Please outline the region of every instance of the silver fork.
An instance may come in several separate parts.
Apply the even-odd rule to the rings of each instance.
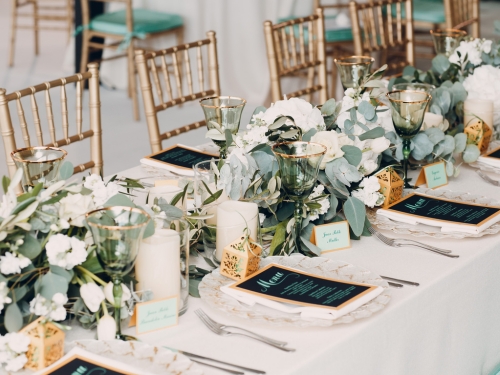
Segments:
[[[500,181],[496,180],[493,179],[486,174],[479,170],[476,170],[477,174],[484,180],[489,183],[496,186],[500,186]]]
[[[224,336],[229,335],[239,335],[251,338],[281,350],[288,352],[294,352],[296,349],[286,347],[279,345],[274,344],[268,341],[263,340],[255,336],[253,336],[242,333],[231,332],[217,327],[212,325],[210,321],[206,320],[205,316],[198,313],[199,310],[195,310],[195,313],[205,325],[205,326],[218,335]]]
[[[248,333],[261,339],[269,342],[276,345],[282,346],[286,346],[288,343],[283,341],[275,340],[271,338],[261,335],[240,327],[236,326],[227,325],[221,324],[217,322],[210,317],[201,309],[199,309],[195,310],[195,312],[202,320],[202,316],[208,321],[212,324],[211,325],[220,329],[224,329],[229,328],[237,329]]]
[[[442,255],[453,258],[458,258],[460,255],[451,254],[451,251],[442,249],[439,249],[426,244],[421,243],[416,241],[403,239],[394,239],[387,237],[381,233],[377,231],[372,227],[369,227],[369,231],[376,237],[381,241],[387,245],[394,247],[398,247],[411,246],[422,248],[436,253]]]

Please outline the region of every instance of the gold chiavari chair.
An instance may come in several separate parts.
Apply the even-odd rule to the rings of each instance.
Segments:
[[[471,37],[480,38],[480,0],[445,0],[444,2],[446,18],[446,27],[450,28],[466,30]]]
[[[291,93],[286,93],[287,97],[297,97],[306,95],[311,102],[311,94],[319,92],[319,104],[323,104],[327,99],[326,57],[324,39],[324,30],[323,9],[317,8],[314,15],[286,21],[273,25],[271,21],[264,21],[264,29],[267,53],[271,82],[271,93],[272,101],[275,102],[283,99],[281,80],[284,77],[296,76],[305,73],[307,77],[307,83],[308,87]],[[318,82],[314,84],[317,76]]]
[[[73,25],[73,0],[11,0],[12,8],[12,16],[11,35],[9,61],[9,66],[13,66],[15,50],[16,34],[16,29],[32,29],[34,32],[34,41],[35,55],[39,55],[39,30],[63,30],[67,32],[68,36],[68,41],[71,36]],[[22,25],[18,23],[18,18],[32,18],[32,25]],[[67,25],[59,27],[45,24],[45,20],[50,22],[57,21],[63,22]],[[18,10],[32,6],[32,10],[30,13],[26,12],[21,12]],[[44,24],[39,24],[44,21]]]
[[[177,44],[183,43],[183,34],[184,30],[182,17],[178,15],[159,12],[146,9],[133,9],[131,0],[81,0],[83,28],[81,67],[81,73],[85,69],[91,49],[103,50],[107,48],[118,50],[126,47],[126,54],[113,56],[108,59],[114,59],[127,56],[128,82],[128,93],[133,102],[134,119],[139,121],[139,115],[134,60],[134,43],[136,39],[147,39],[171,34],[175,35]],[[89,1],[97,1],[107,3],[125,3],[125,10],[105,13],[90,20]],[[111,39],[115,41],[109,44],[96,42],[93,37]]]
[[[358,3],[352,0],[349,5],[353,29],[355,55],[371,55],[374,53],[380,53],[379,65],[388,64],[388,72],[394,74],[400,73],[405,66],[414,64],[414,49],[413,34],[412,11],[412,0],[383,0],[381,1],[371,1],[367,3]]]
[[[162,50],[147,53],[142,50],[136,50],[135,56],[146,116],[152,153],[162,150],[161,142],[172,137],[206,125],[205,120],[197,122],[172,130],[160,133],[157,114],[163,110],[205,97],[220,95],[217,49],[215,32],[209,31],[206,39]],[[193,82],[193,70],[196,70],[197,91]],[[208,68],[208,81],[205,76],[205,68]],[[203,55],[207,56],[208,62],[204,59]]]
[[[33,120],[38,146],[59,147],[65,146],[88,138],[90,142],[90,154],[91,160],[78,165],[73,168],[75,173],[82,172],[89,169],[94,173],[101,175],[103,165],[101,135],[101,120],[98,63],[92,63],[88,65],[89,70],[86,72],[44,83],[18,91],[7,94],[5,89],[0,89],[0,128],[3,140],[7,165],[11,178],[17,170],[10,156],[11,152],[19,148],[16,143],[14,127],[9,106],[9,102],[15,102],[15,106],[18,117],[18,122],[24,142],[24,147],[31,147],[32,143],[23,105],[21,99],[25,97],[29,97]],[[70,135],[66,87],[76,83],[76,131],[75,135]],[[58,139],[53,111],[53,106],[50,91],[60,86],[61,121],[63,137]],[[42,123],[35,94],[43,91],[45,99],[44,104],[50,136],[50,142],[46,143],[43,136]],[[83,91],[86,80],[89,84],[89,130],[84,130],[82,126],[84,121],[83,114]]]

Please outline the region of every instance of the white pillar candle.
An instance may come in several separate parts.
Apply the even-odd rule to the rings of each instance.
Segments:
[[[443,123],[444,117],[441,115],[435,114],[430,112],[426,112],[424,116],[423,126],[422,126],[421,130],[423,131],[433,127],[438,127]]]
[[[155,198],[162,198],[166,200],[169,204],[175,196],[183,191],[180,187],[171,185],[162,185],[164,186],[153,187],[149,189],[149,197],[148,201],[149,205],[153,205]],[[186,210],[187,196],[184,200],[180,199],[175,206],[183,210]]]
[[[229,200],[229,197],[223,191],[221,195],[215,202],[206,205],[207,208],[206,213],[208,215],[212,215],[214,216],[206,220],[206,224],[211,225],[217,225],[217,206],[221,203]],[[207,185],[212,193],[216,193],[217,189],[214,182]],[[204,190],[204,191],[201,197],[203,203],[209,197],[209,193]]]
[[[479,117],[482,120],[493,130],[493,101],[488,100],[468,99],[464,103],[464,126],[466,127],[475,120]]]
[[[224,247],[233,242],[243,235],[245,228],[248,228],[250,237],[253,240],[257,240],[258,228],[259,221],[258,208],[257,204],[249,202],[231,201],[221,202],[217,207],[217,225],[216,248],[216,258],[221,261]]]
[[[177,231],[169,229],[156,229],[154,235],[142,240],[135,267],[135,275],[138,281],[138,290],[145,290],[149,289],[153,292],[155,300],[174,296],[178,295],[178,308],[181,308],[182,301],[180,298],[180,237]]]

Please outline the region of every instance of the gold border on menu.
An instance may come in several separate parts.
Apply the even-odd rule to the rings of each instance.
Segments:
[[[311,274],[297,269],[280,265],[275,263],[271,263],[248,277],[229,286],[229,288],[241,291],[262,297],[270,300],[292,304],[305,307],[316,307],[331,310],[339,310],[361,297],[378,288],[378,286],[342,280],[330,278],[318,275]],[[354,297],[351,298],[337,307],[325,306],[318,304],[300,302],[290,299],[271,296],[261,293],[242,288],[238,288],[239,284],[247,281],[255,277],[271,267],[275,267],[291,271],[311,277],[321,279],[327,280],[349,285],[363,286],[369,288]]]
[[[175,164],[163,161],[158,159],[155,159],[152,157],[161,154],[174,148],[180,148],[201,154],[203,154],[209,156],[213,158],[218,158],[221,156],[214,154],[213,154],[193,148],[182,145],[177,144],[172,146],[171,146],[164,149],[158,152],[146,156],[143,158],[148,159],[157,162],[163,163],[174,166],[176,168],[184,169],[188,170],[192,170],[192,167],[185,167]]]
[[[54,367],[50,369],[50,372],[47,372],[47,369],[42,370],[41,375],[47,375],[51,374],[57,370],[68,364],[75,359],[79,359],[86,362],[90,363],[96,366],[100,366],[107,370],[114,371],[121,374],[127,374],[126,370],[119,369],[115,367],[81,355],[80,353],[75,353],[70,357],[66,359],[62,362],[58,364]]]
[[[499,211],[489,216],[478,224],[472,224],[440,219],[436,219],[425,216],[412,214],[396,210],[392,210],[391,212],[396,212],[399,214],[414,217],[424,218],[428,220],[450,223],[460,225],[466,225],[476,227],[478,227],[482,225],[486,222],[499,215],[500,213],[500,206],[488,206],[476,203],[455,200],[437,197],[434,197],[418,193],[411,193],[409,195],[394,203],[393,203],[383,210],[389,210],[395,205],[401,203],[411,197],[415,195],[422,196],[420,197],[435,199],[441,201],[459,203],[457,204],[477,206],[481,207],[488,208],[498,209]]]
[[[489,156],[492,154],[498,151],[500,151],[500,146],[491,151],[483,155],[480,156],[482,157],[486,157],[494,159],[500,160],[500,158],[496,157]]]

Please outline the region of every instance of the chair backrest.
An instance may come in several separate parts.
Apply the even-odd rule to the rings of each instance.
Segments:
[[[319,104],[326,102],[327,98],[326,57],[325,53],[323,8],[317,8],[314,15],[295,19],[273,25],[271,21],[264,21],[264,28],[268,62],[269,66],[271,82],[271,94],[273,103],[283,99],[281,81],[282,77],[297,75],[301,73],[306,73],[308,77],[307,82],[308,87],[291,93],[286,93],[287,97],[297,97],[319,92]],[[317,76],[317,82],[314,81]]]
[[[10,153],[18,148],[35,146],[32,142],[21,98],[29,97],[31,110],[36,136],[37,146],[61,147],[90,138],[90,156],[91,160],[80,164],[74,167],[74,173],[82,172],[89,169],[94,173],[102,175],[103,160],[102,156],[100,99],[98,63],[92,63],[88,65],[89,71],[71,76],[44,83],[21,90],[7,94],[5,89],[0,89],[0,127],[3,140],[7,164],[11,177],[17,171]],[[76,112],[75,116],[76,128],[76,133],[70,134],[66,87],[76,83]],[[60,87],[61,123],[63,137],[59,139],[56,129],[56,119],[54,114],[51,96],[51,90]],[[43,91],[45,99],[44,105],[46,114],[50,138],[49,144],[44,140],[42,123],[35,94]],[[22,147],[17,146],[13,124],[9,106],[9,102],[15,102],[18,121],[24,143]],[[88,130],[83,129],[84,118],[83,113],[83,91],[86,80],[89,84],[89,116],[88,121],[90,125]]]
[[[480,0],[444,0],[445,13],[446,17],[446,28],[462,29],[466,30],[473,38],[480,38]]]
[[[173,136],[193,130],[205,125],[205,120],[201,121],[162,133],[160,132],[157,113],[171,107],[177,106],[190,101],[194,101],[209,96],[219,96],[220,92],[216,38],[214,31],[208,31],[206,39],[148,53],[142,50],[136,50],[135,58],[145,110],[152,152],[157,152],[162,149],[161,142]],[[193,78],[193,70],[197,71],[195,82]],[[208,74],[205,74],[205,69],[208,69]]]
[[[380,65],[387,63],[389,72],[400,73],[403,67],[410,65],[414,66],[414,34],[412,16],[412,0],[384,0],[380,1],[371,1],[367,3],[358,3],[354,1],[349,2],[352,23],[355,55],[370,55],[377,52],[380,52]]]

